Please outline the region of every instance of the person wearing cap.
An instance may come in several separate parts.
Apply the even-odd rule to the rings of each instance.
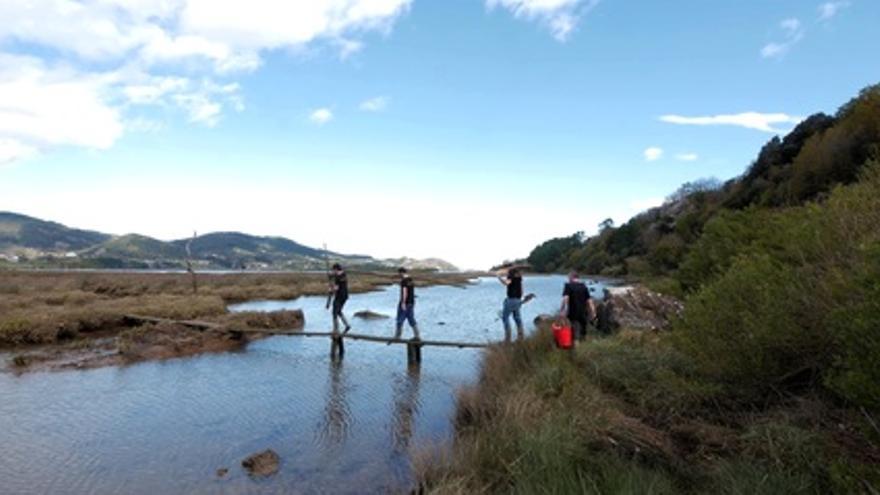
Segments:
[[[332,313],[333,323],[333,334],[338,333],[339,323],[340,319],[345,327],[342,333],[347,333],[351,328],[342,311],[345,304],[348,298],[348,289],[347,274],[339,263],[335,263],[332,267],[333,272],[332,281],[329,292],[333,293]]]
[[[511,335],[510,318],[512,315],[517,327],[517,340],[522,340],[524,337],[524,329],[521,314],[521,308],[523,304],[523,295],[522,276],[520,272],[517,268],[513,267],[508,270],[506,279],[499,275],[498,279],[502,284],[506,286],[506,297],[503,303],[502,312],[502,318],[505,334],[505,341],[510,343]]]
[[[569,273],[568,283],[565,284],[560,312],[560,316],[566,317],[571,322],[573,337],[576,340],[583,340],[586,334],[587,322],[592,320],[596,313],[594,303],[590,296],[587,286],[579,279],[579,275],[575,270]]]
[[[398,269],[398,273],[400,280],[400,295],[397,307],[396,328],[395,339],[400,339],[402,335],[403,325],[406,320],[412,329],[414,335],[413,340],[419,340],[420,338],[418,327],[414,315],[415,296],[413,279],[408,274],[406,268],[402,267]]]

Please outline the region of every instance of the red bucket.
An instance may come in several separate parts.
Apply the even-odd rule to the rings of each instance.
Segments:
[[[564,349],[569,349],[573,346],[572,329],[569,324],[564,324],[554,323],[552,326],[552,330],[557,347]]]

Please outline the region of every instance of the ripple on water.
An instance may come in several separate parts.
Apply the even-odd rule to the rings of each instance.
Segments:
[[[404,346],[385,346],[367,342],[346,342],[345,362],[332,364],[326,339],[274,337],[252,343],[244,352],[207,355],[92,370],[0,376],[0,469],[1,491],[11,493],[258,493],[364,493],[404,486],[410,481],[409,452],[421,445],[439,443],[450,437],[455,388],[475,380],[479,367],[480,350],[425,348],[421,369],[407,368]],[[445,287],[418,289],[417,314],[425,339],[492,341],[503,336],[497,316],[504,288],[492,279],[464,289]],[[561,290],[561,278],[526,278],[526,291],[538,293],[538,299],[524,308],[525,321],[556,308]],[[303,308],[309,330],[328,330],[330,319],[322,298],[303,298],[293,301],[250,304],[239,309]],[[267,480],[252,480],[239,468],[242,458],[270,447],[281,456],[280,472]],[[364,308],[393,315],[397,293],[395,287],[367,294],[353,295],[347,306],[348,314]],[[354,321],[358,333],[391,335],[393,320]],[[229,467],[228,476],[218,480],[215,470]]]

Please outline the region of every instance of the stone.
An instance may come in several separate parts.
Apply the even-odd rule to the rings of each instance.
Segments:
[[[242,461],[242,465],[251,476],[270,476],[276,473],[279,469],[280,459],[277,453],[270,449],[265,450],[265,451],[251,455]]]

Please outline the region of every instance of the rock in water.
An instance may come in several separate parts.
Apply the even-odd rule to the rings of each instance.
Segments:
[[[278,472],[280,459],[277,453],[270,449],[264,451],[250,456],[242,461],[242,465],[251,476],[270,476]]]
[[[389,316],[368,310],[359,311],[354,313],[354,317],[368,320],[385,319],[389,318]]]

